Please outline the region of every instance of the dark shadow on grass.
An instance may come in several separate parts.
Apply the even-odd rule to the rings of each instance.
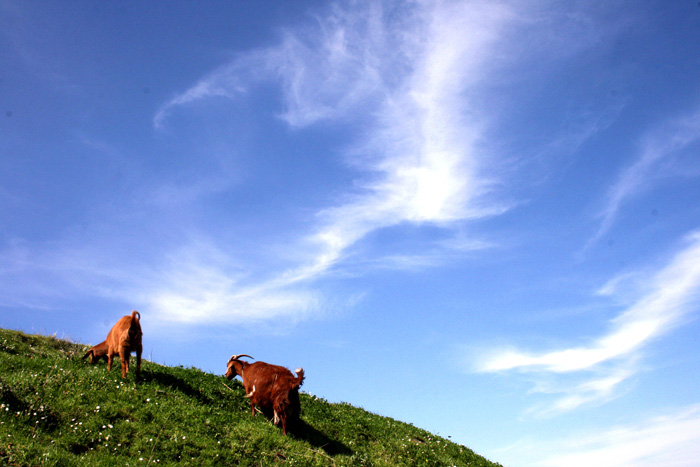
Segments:
[[[352,454],[352,450],[347,446],[341,442],[330,438],[323,433],[301,419],[290,433],[295,437],[306,441],[313,446],[326,452],[330,456],[341,455],[348,455]]]
[[[204,404],[210,404],[214,403],[211,399],[193,387],[183,379],[164,372],[162,372],[157,369],[154,369],[147,372],[142,372],[140,383],[154,382],[160,386],[175,390],[195,399]]]

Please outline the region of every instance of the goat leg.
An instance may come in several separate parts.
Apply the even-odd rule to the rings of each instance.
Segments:
[[[120,349],[119,355],[121,363],[122,374],[122,378],[126,378],[127,372],[128,372],[129,364],[130,352],[126,352],[124,348]]]

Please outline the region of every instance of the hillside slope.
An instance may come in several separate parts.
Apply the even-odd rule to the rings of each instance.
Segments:
[[[122,381],[118,363],[109,374],[103,362],[93,366],[79,359],[88,347],[54,338],[0,329],[0,464],[16,466],[36,465],[57,466],[134,466],[152,464],[259,466],[498,466],[468,449],[408,424],[373,414],[347,404],[333,404],[309,394],[301,394],[302,428],[288,437],[260,415],[251,417],[241,384],[194,368],[168,367],[143,361],[141,382],[135,384],[132,373]]]

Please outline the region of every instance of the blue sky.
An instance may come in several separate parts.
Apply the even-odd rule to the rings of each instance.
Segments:
[[[334,402],[343,401],[426,428],[508,466],[691,466],[700,458],[700,352],[700,9],[696,1],[407,1],[287,2],[276,1],[148,2],[77,2],[4,0],[0,12],[0,326],[97,344],[118,318],[134,309],[141,311],[146,356],[156,362],[223,373],[228,356],[244,352],[264,361],[306,369],[305,390]]]

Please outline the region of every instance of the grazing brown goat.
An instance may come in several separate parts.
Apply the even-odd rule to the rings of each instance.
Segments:
[[[115,355],[119,355],[122,372],[122,378],[125,378],[128,372],[130,355],[133,350],[136,354],[136,378],[140,379],[140,373],[142,349],[142,332],[140,324],[140,313],[134,310],[131,315],[124,316],[115,324],[108,334],[105,341],[107,345],[108,371],[111,371],[112,363]]]
[[[90,363],[95,364],[101,359],[108,360],[107,353],[108,355],[108,346],[106,341],[103,342],[94,346],[86,352],[82,359],[84,359],[90,356]]]
[[[292,428],[298,422],[300,414],[300,404],[298,391],[304,380],[304,372],[302,368],[295,369],[296,377],[287,368],[262,362],[248,363],[239,359],[242,357],[254,358],[248,355],[232,355],[228,362],[225,377],[231,379],[240,374],[246,395],[250,399],[252,415],[255,416],[255,406],[258,406],[268,418],[272,412],[274,425],[282,424],[282,433],[286,436],[288,427]]]

